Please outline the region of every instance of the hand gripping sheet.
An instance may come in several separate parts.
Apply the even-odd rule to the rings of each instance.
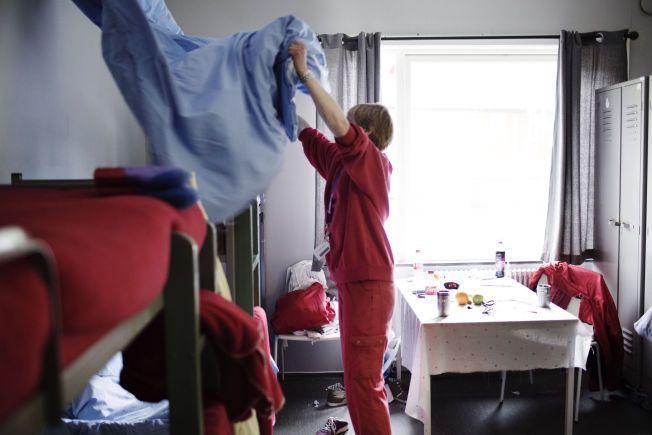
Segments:
[[[73,0],[95,24],[101,27],[103,56],[122,94],[144,130],[148,140],[153,164],[177,166],[197,174],[200,197],[213,221],[221,221],[234,215],[257,195],[263,192],[279,168],[288,139],[296,139],[297,118],[292,98],[297,87],[305,90],[299,81],[286,51],[293,39],[300,39],[308,49],[308,65],[320,82],[327,84],[325,57],[315,34],[304,22],[293,16],[280,17],[257,31],[240,33],[222,38],[208,38],[185,35],[176,23],[163,0]]]

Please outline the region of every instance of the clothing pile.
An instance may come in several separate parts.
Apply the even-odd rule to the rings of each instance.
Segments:
[[[328,87],[325,56],[315,33],[301,20],[293,16],[280,17],[257,31],[238,33],[224,38],[210,38],[186,35],[177,24],[163,0],[73,0],[83,13],[102,30],[102,45],[103,57],[121,93],[146,134],[152,162],[157,165],[173,165],[196,173],[201,200],[213,222],[222,221],[234,215],[265,189],[280,167],[287,142],[296,138],[297,117],[293,97],[297,89],[306,91],[294,70],[287,48],[297,38],[307,47],[307,65],[317,80]]]
[[[200,294],[200,328],[218,357],[219,367],[214,368],[218,373],[219,385],[213,390],[203,392],[205,434],[231,434],[231,423],[247,420],[254,409],[258,418],[261,434],[271,434],[274,415],[284,404],[284,397],[269,359],[269,345],[254,318],[232,303],[213,292],[202,290]],[[164,317],[159,316],[137,337],[123,353],[124,367],[120,375],[120,384],[139,399],[148,402],[158,402],[166,397]]]
[[[314,283],[319,283],[325,288],[327,288],[327,282],[324,270],[321,270],[316,272],[311,269],[312,261],[304,260],[296,263],[288,268],[286,280],[287,280],[287,291],[290,292],[307,288]]]
[[[272,327],[277,334],[285,334],[306,335],[313,339],[319,339],[323,335],[330,335],[340,332],[337,320],[337,303],[328,298],[325,291],[326,283],[326,278],[323,271],[315,272],[311,270],[312,261],[301,261],[288,268],[287,279],[288,293],[279,299],[276,304],[276,308],[271,320]]]

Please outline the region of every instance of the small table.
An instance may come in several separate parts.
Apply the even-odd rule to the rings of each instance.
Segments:
[[[526,287],[509,278],[486,280],[466,280],[460,290],[483,294],[486,302],[491,299],[495,301],[490,314],[483,314],[483,306],[474,306],[470,309],[455,302],[455,291],[451,291],[449,317],[438,317],[436,296],[428,296],[424,299],[413,295],[414,284],[407,280],[396,281],[401,322],[402,355],[404,364],[412,373],[406,408],[407,414],[424,422],[425,435],[431,434],[430,376],[446,373],[496,372],[504,370],[518,370],[567,368],[566,385],[565,434],[572,435],[574,367],[584,367],[585,363],[581,358],[575,358],[575,349],[578,345],[578,356],[587,354],[590,340],[577,340],[579,320],[573,315],[553,304],[548,308],[538,308],[537,295]]]
[[[278,365],[278,354],[279,340],[281,343],[281,365],[280,369],[281,373],[281,379],[285,380],[285,349],[287,348],[290,341],[294,341],[309,342],[314,345],[316,343],[320,342],[340,340],[340,333],[338,328],[337,332],[327,334],[323,334],[316,338],[312,338],[306,335],[280,334],[275,336],[274,349],[274,360]]]

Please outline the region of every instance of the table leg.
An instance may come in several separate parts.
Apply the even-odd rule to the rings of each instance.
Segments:
[[[574,366],[570,365],[567,369],[566,384],[566,395],[565,400],[566,404],[565,409],[565,429],[564,431],[565,435],[572,435],[573,429],[573,418],[574,414],[573,409],[574,383]]]
[[[277,368],[279,363],[278,358],[278,344],[279,340],[278,336],[275,337],[274,348],[274,361],[277,365]]]
[[[281,345],[281,358],[282,362],[281,369],[281,378],[284,382],[285,378],[285,361],[286,353],[285,349],[287,346],[287,340],[282,340]]]

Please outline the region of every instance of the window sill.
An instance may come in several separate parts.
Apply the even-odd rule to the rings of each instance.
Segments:
[[[478,261],[461,260],[457,261],[443,261],[429,262],[427,261],[422,264],[427,268],[438,267],[460,267],[464,266],[471,267],[478,267],[493,266],[496,262],[487,260],[483,261]],[[539,259],[534,260],[522,260],[508,261],[508,264],[512,266],[516,265],[523,266],[539,264],[543,264],[543,261]],[[412,267],[412,263],[396,263],[394,268]]]

